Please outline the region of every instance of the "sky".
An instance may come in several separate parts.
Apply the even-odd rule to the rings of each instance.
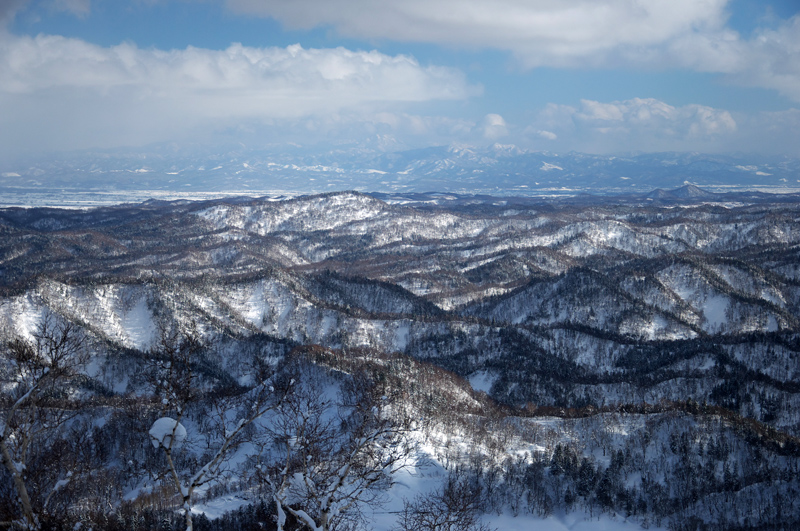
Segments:
[[[618,153],[676,151],[800,156],[800,0],[0,0],[0,161],[70,150],[133,148],[159,143],[215,145],[236,142],[253,147],[274,144],[326,145],[359,144],[390,150],[439,145],[514,144],[524,149],[563,152]]]

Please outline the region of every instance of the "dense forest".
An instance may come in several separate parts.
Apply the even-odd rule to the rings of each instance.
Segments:
[[[733,201],[728,197],[659,201],[652,198],[552,201],[476,198],[393,200],[355,193],[337,193],[279,201],[244,199],[128,205],[84,210],[0,209],[0,429],[0,526],[24,529],[490,529],[491,515],[544,518],[570,512],[613,516],[639,525],[676,529],[793,529],[800,519],[800,362],[800,259],[800,204],[785,197]],[[423,470],[438,470],[424,491],[402,487]]]

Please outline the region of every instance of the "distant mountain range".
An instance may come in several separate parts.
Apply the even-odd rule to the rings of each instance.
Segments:
[[[671,189],[690,184],[718,191],[759,187],[776,188],[800,188],[800,159],[746,155],[713,155],[694,153],[654,153],[619,156],[528,151],[512,145],[495,144],[487,147],[445,146],[390,152],[371,147],[353,145],[319,148],[284,145],[256,148],[237,145],[222,149],[161,145],[139,150],[87,151],[0,166],[0,190],[24,192],[62,190],[128,191],[145,190],[183,192],[263,191],[297,194],[344,190],[411,193],[432,191],[513,196],[571,194],[587,191],[618,194],[648,192],[658,188]]]

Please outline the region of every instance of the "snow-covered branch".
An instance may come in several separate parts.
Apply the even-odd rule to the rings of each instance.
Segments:
[[[34,333],[32,339],[16,338],[4,339],[2,360],[6,365],[6,370],[2,372],[5,381],[0,382],[0,452],[0,459],[11,477],[20,507],[21,517],[14,522],[14,527],[25,529],[40,529],[39,515],[45,510],[52,495],[59,489],[59,482],[43,501],[32,498],[29,492],[27,464],[30,449],[40,441],[43,435],[61,426],[70,416],[64,407],[53,407],[51,395],[53,390],[63,391],[87,361],[87,352],[75,326],[68,322],[56,322],[55,318],[48,316],[43,319]]]
[[[181,421],[198,397],[195,388],[197,384],[193,370],[194,358],[202,347],[200,341],[195,338],[181,338],[178,345],[173,344],[176,338],[168,338],[162,342],[163,351],[159,353],[159,373],[156,378],[156,390],[164,396],[164,405],[173,409],[178,419],[163,417],[155,421],[148,434],[155,448],[162,450],[166,458],[169,474],[182,501],[182,507],[188,531],[193,528],[191,507],[193,495],[199,487],[219,478],[223,471],[223,467],[234,451],[243,441],[243,434],[248,427],[269,412],[279,408],[285,398],[291,391],[291,386],[283,386],[277,391],[273,382],[266,380],[249,389],[239,389],[211,400],[215,421],[216,433],[198,434],[216,446],[211,454],[196,471],[179,470],[174,459],[175,452],[184,447],[189,434]]]
[[[285,514],[291,514],[309,530],[326,531],[342,518],[357,518],[360,505],[379,503],[381,496],[380,487],[389,487],[394,473],[402,467],[411,450],[404,425],[386,414],[384,401],[374,400],[368,380],[361,375],[353,376],[348,389],[342,389],[340,384],[304,366],[305,373],[299,379],[298,387],[282,409],[277,412],[271,424],[274,439],[282,442],[280,459],[274,459],[267,480],[273,491],[273,499],[277,506],[279,529],[285,525]],[[329,398],[337,393],[338,400]]]

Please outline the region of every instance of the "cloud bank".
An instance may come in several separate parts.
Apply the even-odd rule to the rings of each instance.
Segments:
[[[367,38],[430,42],[472,47],[491,47],[513,51],[529,66],[574,66],[609,62],[620,49],[653,46],[678,37],[697,28],[718,28],[724,20],[724,8],[727,0],[538,0],[405,0],[401,2],[374,2],[366,0],[228,0],[227,5],[236,12],[277,18],[289,27],[302,29],[331,25],[344,35]]]
[[[595,153],[651,152],[656,151],[696,151],[718,153],[739,151],[749,153],[800,155],[800,147],[797,143],[797,132],[800,128],[800,110],[791,108],[783,111],[754,113],[734,113],[727,110],[694,104],[675,107],[656,99],[634,98],[629,100],[606,102],[582,100],[576,105],[549,104],[528,124],[522,127],[519,141],[528,147],[558,151],[572,150]]]
[[[401,106],[422,102],[464,99],[478,92],[457,69],[421,65],[412,57],[344,49],[306,49],[298,45],[281,48],[253,48],[235,44],[221,51],[190,47],[180,50],[141,49],[129,43],[104,48],[81,40],[54,36],[21,37],[0,33],[0,113],[5,117],[0,124],[0,140],[7,151],[33,144],[46,148],[66,149],[87,146],[108,146],[165,140],[200,127],[225,127],[244,119],[289,119]]]
[[[727,75],[734,82],[777,90],[794,101],[800,101],[800,61],[795,60],[800,52],[800,14],[774,28],[758,31],[747,40],[727,26],[729,0],[438,0],[405,0],[401,2],[374,2],[367,0],[227,0],[228,7],[236,13],[271,17],[292,28],[332,27],[342,35],[359,38],[432,43],[471,49],[492,48],[512,52],[524,67],[686,69]]]
[[[672,106],[656,99],[637,98],[621,101],[582,100],[572,105],[548,104],[531,120],[529,108],[502,116],[486,105],[473,112],[466,106],[440,106],[439,102],[469,99],[481,92],[459,69],[421,65],[414,57],[340,48],[312,49],[295,46],[258,48],[234,44],[221,51],[191,47],[174,50],[143,49],[130,42],[105,48],[82,40],[49,35],[17,36],[4,29],[27,0],[0,0],[0,157],[35,151],[146,144],[152,142],[233,138],[238,134],[270,142],[371,141],[389,149],[456,142],[478,144],[499,141],[540,149],[602,152],[684,150],[782,152],[800,154],[796,141],[800,112],[794,109],[771,113],[739,114],[703,105]],[[325,28],[355,38],[431,43],[465,49],[492,48],[512,52],[524,67],[683,69],[718,73],[739,84],[770,88],[800,102],[800,15],[744,37],[727,27],[728,0],[464,0],[381,2],[365,0],[206,0],[223,3],[236,13],[276,18],[289,28]],[[94,4],[89,0],[42,0],[38,7],[89,18]],[[149,4],[177,0],[137,0]]]
[[[592,152],[682,150],[705,149],[715,151],[735,140],[738,127],[736,120],[728,111],[700,105],[690,105],[675,107],[656,99],[635,98],[630,100],[610,102],[582,100],[578,106],[549,104],[525,130],[525,134],[532,138],[537,137],[552,141],[558,140],[580,146],[580,150]]]

